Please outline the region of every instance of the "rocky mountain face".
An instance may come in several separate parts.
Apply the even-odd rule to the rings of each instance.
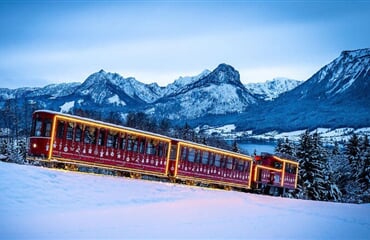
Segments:
[[[257,103],[257,99],[246,89],[240,81],[240,74],[232,67],[225,64],[221,64],[213,71],[203,77],[182,86],[162,98],[147,109],[147,113],[163,116],[172,120],[179,119],[194,119],[211,114],[213,115],[240,112],[244,111],[249,105]]]
[[[229,65],[221,64],[211,72],[207,70],[194,77],[182,77],[165,87],[161,87],[156,84],[144,84],[131,77],[125,78],[115,73],[110,73],[103,70],[92,74],[82,83],[55,84],[40,88],[0,89],[0,109],[6,109],[9,104],[15,104],[20,109],[38,109],[42,108],[51,110],[75,113],[79,109],[97,112],[108,117],[111,112],[122,116],[127,113],[141,111],[151,115],[157,119],[166,118],[179,122],[187,122],[194,125],[205,124],[215,125],[236,124],[237,128],[265,131],[274,130],[289,130],[319,127],[361,127],[370,125],[370,101],[368,96],[370,92],[370,48],[353,51],[345,51],[336,59],[321,69],[305,82],[286,79],[275,79],[262,84],[241,84],[239,72]]]
[[[289,91],[293,89],[302,83],[304,81],[300,81],[286,78],[274,78],[273,80],[269,80],[265,82],[261,83],[251,83],[245,84],[246,89],[249,90],[252,94],[258,98],[263,100],[270,101],[276,98],[281,94],[285,92]]]
[[[328,127],[330,128],[349,127],[368,127],[370,124],[370,100],[369,96],[370,92],[370,48],[358,50],[342,52],[340,56],[314,74],[311,78],[292,90],[282,94],[272,102],[265,102],[259,106],[255,106],[244,113],[238,121],[238,126],[242,126],[264,130],[280,129],[281,131],[307,128]],[[259,117],[251,117],[250,114],[258,110]]]

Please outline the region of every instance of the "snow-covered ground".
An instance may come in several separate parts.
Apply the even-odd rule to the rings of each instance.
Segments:
[[[184,238],[259,239],[368,239],[370,235],[370,204],[359,205],[297,200],[257,195],[238,192],[207,189],[174,184],[71,172],[0,162],[0,239],[63,239],[100,238],[105,239],[118,238],[122,239],[143,238],[177,239]]]
[[[293,141],[298,141],[300,137],[307,129],[303,129],[289,132],[282,132],[274,131],[268,132],[261,134],[254,134],[252,130],[242,131],[235,131],[236,127],[234,124],[224,125],[226,126],[214,127],[206,125],[200,127],[199,125],[195,130],[199,132],[201,130],[209,135],[213,134],[217,134],[226,139],[233,139],[240,138],[244,139],[267,140],[274,140],[283,139],[287,138]],[[353,133],[360,135],[370,135],[370,127],[365,128],[360,128],[356,129],[352,128],[340,128],[336,129],[326,128],[318,128],[310,131],[311,134],[315,132],[319,133],[322,139],[326,143],[331,143],[344,141],[348,141],[351,137]]]

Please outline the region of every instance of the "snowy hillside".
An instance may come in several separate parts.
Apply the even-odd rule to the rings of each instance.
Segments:
[[[205,189],[197,187],[106,176],[92,175],[0,162],[0,235],[2,239],[109,239],[113,238],[126,239],[138,238],[143,239],[181,239],[302,239],[366,239],[370,234],[370,204],[357,205],[287,199],[230,191]]]
[[[298,86],[298,85],[302,83],[302,81],[295,80],[286,78],[274,78],[273,80],[269,80],[265,82],[261,83],[251,83],[245,84],[245,86],[248,90],[259,98],[265,100],[269,101],[274,99],[283,93],[291,90]]]

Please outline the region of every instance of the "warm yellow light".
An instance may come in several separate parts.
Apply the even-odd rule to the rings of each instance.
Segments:
[[[276,156],[273,157],[283,162],[292,163],[290,164],[298,165],[298,162],[286,159],[283,159]]]
[[[179,146],[181,145],[206,151],[208,151],[220,154],[229,156],[239,158],[237,159],[241,159],[252,162],[253,161],[251,157],[235,153],[230,152],[225,150],[219,150],[212,147],[208,147],[200,145],[189,143],[181,142],[180,141]]]
[[[281,169],[277,169],[265,166],[259,165],[257,165],[255,170],[257,171],[258,168],[269,170],[276,172],[282,172],[282,171]],[[256,183],[257,179],[257,174],[255,174],[254,176],[254,180]]]
[[[286,162],[283,163],[282,175],[281,180],[281,184],[280,184],[283,188],[285,175]]]
[[[139,136],[145,137],[149,137],[155,139],[161,140],[166,142],[170,142],[169,138],[162,137],[155,135],[145,133],[138,130],[136,131],[121,127],[116,127],[109,124],[99,123],[92,120],[85,120],[77,118],[64,116],[65,115],[57,115],[57,120],[59,119],[67,121],[72,121],[76,123],[85,124],[95,127],[118,131],[136,135]]]
[[[53,118],[53,122],[51,135],[50,146],[48,157],[48,160],[50,160],[52,156],[52,153],[54,145],[54,140],[56,133],[55,135],[56,127],[56,121],[57,117],[55,115]]]
[[[35,143],[33,143],[32,147],[35,148],[37,148],[37,144]]]

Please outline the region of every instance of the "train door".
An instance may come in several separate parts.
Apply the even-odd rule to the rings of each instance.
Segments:
[[[177,160],[178,142],[176,141],[171,141],[170,154],[168,173],[169,176],[176,176]]]
[[[274,172],[270,172],[270,179],[269,184],[274,185],[275,181],[275,173]]]

